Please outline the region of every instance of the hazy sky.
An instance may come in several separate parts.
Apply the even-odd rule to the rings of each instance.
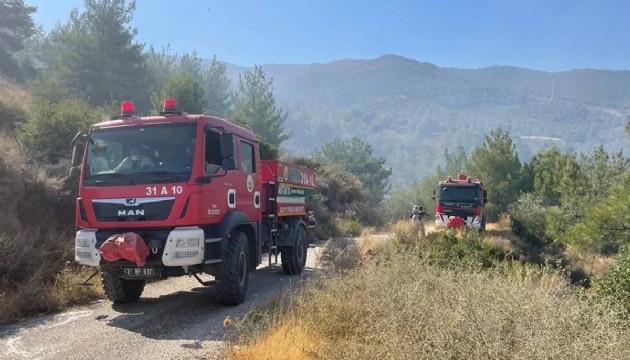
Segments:
[[[178,53],[196,50],[201,57],[211,57],[214,53],[223,61],[248,66],[255,64],[327,62],[344,58],[374,58],[384,54],[395,54],[439,65],[466,68],[496,65],[511,65],[553,71],[580,68],[630,69],[630,1],[624,0],[425,0],[411,1],[389,0],[287,0],[249,1],[231,0],[137,0],[137,8],[133,22],[138,31],[137,40],[160,48],[168,44]],[[72,7],[82,8],[83,0],[25,0],[27,4],[38,6],[38,11],[34,15],[35,21],[48,31],[58,22],[66,22]]]

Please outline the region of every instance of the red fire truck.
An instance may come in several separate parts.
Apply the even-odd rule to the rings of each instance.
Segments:
[[[465,227],[477,229],[481,232],[485,230],[486,220],[483,210],[484,206],[487,201],[487,191],[484,189],[483,184],[479,179],[473,179],[468,175],[459,173],[457,179],[453,179],[450,175],[445,181],[440,181],[437,190],[434,190],[435,210],[436,213],[435,218],[436,226],[450,228]]]
[[[79,195],[76,201],[76,220],[75,259],[80,264],[99,267],[106,295],[114,303],[134,302],[142,295],[146,280],[189,275],[208,286],[198,275],[205,273],[213,276],[219,299],[226,304],[238,304],[244,301],[248,289],[249,273],[262,263],[263,252],[269,252],[269,263],[280,254],[283,271],[288,274],[301,274],[305,266],[308,246],[307,228],[315,221],[307,210],[305,198],[315,186],[314,172],[310,169],[272,160],[260,160],[258,139],[252,131],[219,116],[191,115],[178,111],[176,101],[168,97],[159,116],[142,117],[134,116],[134,103],[126,101],[121,104],[121,116],[92,126],[87,134],[78,134],[73,143],[72,176],[79,176]]]

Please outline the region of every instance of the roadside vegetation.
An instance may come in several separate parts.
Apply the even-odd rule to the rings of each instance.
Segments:
[[[273,358],[278,359],[356,359],[389,358],[404,359],[467,358],[490,359],[508,358],[521,359],[555,358],[562,359],[621,358],[630,356],[626,300],[618,296],[628,278],[608,275],[589,289],[571,284],[569,277],[570,269],[531,263],[513,257],[518,246],[505,223],[492,225],[494,234],[484,237],[474,232],[437,231],[422,237],[417,236],[417,230],[405,222],[396,224],[387,238],[368,236],[362,238],[358,244],[335,253],[345,265],[314,279],[295,298],[281,297],[267,306],[256,309],[226,330],[234,334],[225,355],[231,359]]]
[[[15,140],[5,135],[0,135],[0,212],[4,214],[0,220],[0,324],[14,321],[28,315],[53,311],[69,305],[88,302],[100,297],[100,290],[96,287],[79,286],[79,282],[88,277],[87,271],[73,265],[73,221],[74,203],[64,190],[64,184],[61,179],[49,176],[45,171],[29,161],[18,148]]]

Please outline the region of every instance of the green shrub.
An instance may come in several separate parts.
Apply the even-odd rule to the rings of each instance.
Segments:
[[[339,235],[344,236],[359,236],[362,231],[362,227],[361,223],[353,218],[349,217],[342,216],[336,218],[336,223],[339,230]]]
[[[465,231],[460,237],[453,229],[448,231],[431,233],[427,235],[424,241],[420,242],[418,248],[420,255],[430,264],[445,267],[455,267],[460,266],[477,268],[478,267],[485,268],[492,267],[497,261],[502,259],[506,255],[491,247],[483,241],[483,237],[475,230]]]
[[[620,316],[626,319],[630,319],[630,254],[627,249],[619,254],[613,267],[598,279],[595,282],[595,288],[599,297],[606,303],[618,311]]]
[[[542,200],[533,194],[526,194],[521,197],[517,203],[512,204],[509,208],[509,213],[512,220],[512,232],[526,241],[537,247],[544,246],[552,242],[551,238],[547,236],[546,229],[547,220],[546,215],[547,208],[543,205]]]
[[[70,158],[71,154],[70,143],[79,130],[88,130],[90,125],[95,123],[102,119],[104,112],[100,109],[94,109],[82,100],[73,99],[56,103],[40,100],[34,102],[31,117],[22,127],[20,135],[20,140],[30,152],[31,157],[50,163],[56,163],[60,160]]]

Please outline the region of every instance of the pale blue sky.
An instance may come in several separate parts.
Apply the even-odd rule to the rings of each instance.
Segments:
[[[390,0],[375,1],[369,0],[270,0],[266,1],[214,0],[138,0],[133,24],[138,30],[138,41],[160,47],[170,44],[174,51],[180,53],[196,50],[201,57],[209,58],[215,53],[221,60],[244,66],[273,63],[304,63],[325,62],[346,58],[374,58],[384,54],[395,54],[444,66],[472,68],[494,65],[510,65],[552,71],[582,68],[630,69],[630,0],[533,0],[529,1],[495,0],[424,0],[412,1]],[[82,6],[83,0],[25,0],[27,4],[39,7],[33,18],[48,31],[55,23],[67,21],[71,8]]]

